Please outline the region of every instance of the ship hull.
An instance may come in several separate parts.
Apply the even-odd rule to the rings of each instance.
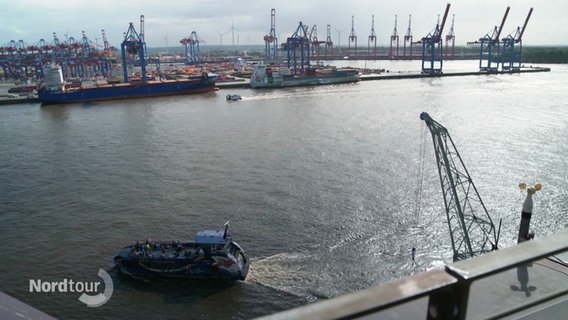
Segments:
[[[278,88],[300,86],[313,86],[334,84],[351,83],[359,81],[360,77],[359,73],[355,71],[338,71],[331,75],[303,75],[278,78],[266,78],[259,81],[251,78],[250,86],[253,88]]]
[[[120,272],[135,278],[175,278],[198,279],[216,279],[231,282],[246,279],[250,262],[243,249],[236,242],[228,241],[224,244],[216,243],[177,243],[173,242],[161,243],[145,243],[124,247],[113,259]]]
[[[210,76],[205,78],[202,77],[197,79],[179,80],[149,81],[145,83],[129,83],[77,89],[64,91],[42,90],[38,91],[38,99],[43,104],[55,104],[76,103],[128,99],[175,95],[204,93],[215,90],[215,84],[216,76]]]

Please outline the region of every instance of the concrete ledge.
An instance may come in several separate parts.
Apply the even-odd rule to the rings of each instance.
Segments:
[[[56,319],[14,298],[0,291],[0,319],[5,320],[20,320],[24,319],[33,320],[54,320]]]
[[[385,284],[342,296],[293,309],[272,315],[260,318],[264,320],[273,320],[308,319],[312,320],[323,319],[351,319],[355,317],[359,317],[378,312],[414,300],[427,296],[454,284],[458,281],[455,278],[441,270],[433,270]]]

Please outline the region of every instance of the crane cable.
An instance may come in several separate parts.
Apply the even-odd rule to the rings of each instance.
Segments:
[[[417,189],[416,193],[415,206],[416,219],[418,222],[420,215],[422,208],[422,198],[424,175],[424,162],[426,146],[426,138],[427,134],[426,129],[427,129],[426,124],[422,122],[420,133],[420,144],[418,162],[419,160],[419,171],[417,177]]]
[[[426,144],[427,128],[425,122],[421,121],[420,136],[420,144],[418,162],[419,160],[419,171],[417,175],[417,190],[415,194],[415,220],[418,224],[420,218],[420,214],[422,209],[422,198],[424,175],[424,160],[425,156]],[[417,244],[413,244],[412,251],[412,259],[415,263],[416,245]]]

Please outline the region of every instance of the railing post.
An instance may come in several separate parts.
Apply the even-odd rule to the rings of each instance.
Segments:
[[[459,275],[454,273],[451,269],[447,268],[445,271],[457,279],[457,283],[446,287],[446,288],[430,295],[428,307],[427,318],[429,320],[448,319],[461,320],[465,320],[466,318],[470,287],[471,283]]]

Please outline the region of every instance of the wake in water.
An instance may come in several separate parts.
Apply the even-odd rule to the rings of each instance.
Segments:
[[[444,267],[444,260],[443,253],[427,248],[428,251],[418,250],[412,260],[411,247],[401,247],[388,250],[378,248],[384,246],[385,238],[373,237],[356,237],[350,237],[328,250],[321,250],[314,252],[308,252],[282,253],[252,261],[247,280],[273,289],[294,295],[311,302],[321,299],[327,299],[368,288],[380,284],[388,282],[431,269],[438,269]]]

